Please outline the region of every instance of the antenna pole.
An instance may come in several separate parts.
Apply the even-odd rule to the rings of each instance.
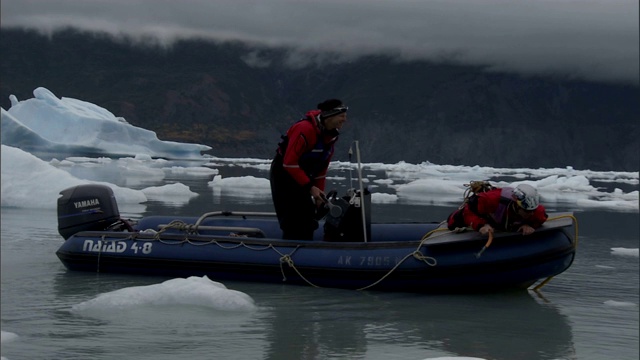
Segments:
[[[353,166],[349,166],[349,184],[350,182],[349,188],[352,189],[353,187],[352,167]],[[353,148],[352,150],[353,142],[349,149],[348,153],[349,159],[349,160],[350,165],[352,160]]]
[[[360,154],[359,145],[357,140],[355,140],[356,154],[357,161],[358,165],[358,175],[359,183],[360,197],[361,213],[363,230],[363,234],[364,242],[367,242],[367,234],[365,206],[364,191],[362,175],[362,171]]]

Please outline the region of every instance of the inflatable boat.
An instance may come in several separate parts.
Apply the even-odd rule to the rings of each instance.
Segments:
[[[136,221],[121,219],[112,189],[101,185],[81,185],[63,190],[58,201],[58,231],[65,241],[56,253],[68,270],[110,273],[147,274],[165,276],[207,276],[212,279],[295,284],[348,289],[417,292],[464,292],[493,291],[542,285],[552,277],[566,271],[574,260],[577,242],[575,219],[571,213],[552,214],[542,228],[527,236],[517,233],[496,233],[492,240],[474,231],[452,232],[440,223],[371,223],[370,209],[371,205],[369,191],[351,190],[343,197],[332,196],[328,199],[326,212],[314,240],[283,240],[275,213],[222,211],[205,213],[198,217],[176,216],[148,216]]]

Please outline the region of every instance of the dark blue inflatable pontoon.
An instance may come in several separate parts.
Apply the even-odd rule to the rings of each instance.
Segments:
[[[544,226],[526,237],[518,233],[497,233],[487,248],[487,238],[474,231],[455,233],[438,223],[371,223],[368,208],[367,195],[360,202],[360,192],[352,191],[351,196],[332,200],[330,211],[321,223],[332,229],[333,238],[324,239],[322,226],[313,241],[282,240],[275,213],[213,212],[196,217],[148,216],[135,223],[121,219],[111,188],[99,185],[83,185],[62,190],[58,203],[59,232],[66,239],[56,254],[69,270],[189,277],[205,275],[214,280],[233,280],[299,284],[322,287],[414,292],[471,292],[526,288],[566,271],[574,260],[577,241],[573,216],[569,214],[552,214]]]

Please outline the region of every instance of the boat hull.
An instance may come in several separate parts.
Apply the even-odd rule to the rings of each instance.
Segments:
[[[560,274],[571,266],[575,256],[575,240],[571,234],[571,222],[564,221],[550,222],[530,236],[508,233],[498,234],[491,245],[478,257],[479,252],[486,243],[486,239],[475,232],[451,233],[437,228],[437,224],[372,224],[372,238],[365,242],[291,241],[270,237],[263,238],[239,236],[235,233],[220,231],[189,233],[183,230],[158,233],[143,231],[150,226],[157,228],[168,219],[157,218],[132,232],[94,231],[80,232],[67,239],[56,254],[68,269],[76,271],[106,272],[171,276],[207,276],[213,279],[298,284],[322,287],[418,292],[475,292],[528,287],[540,280]],[[277,220],[241,220],[210,223],[207,225],[264,229],[268,237],[277,225]],[[435,233],[431,237],[421,238],[429,232]]]

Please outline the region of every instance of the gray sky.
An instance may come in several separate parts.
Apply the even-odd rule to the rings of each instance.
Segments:
[[[293,66],[315,62],[348,60],[360,55],[389,54],[404,60],[418,59],[447,60],[462,64],[486,65],[493,69],[536,74],[558,73],[584,79],[639,85],[639,0],[81,0],[1,0],[1,27],[21,26],[40,29],[47,32],[69,25],[83,29],[138,36],[153,36],[166,45],[179,38],[199,37],[221,41],[240,40],[263,46],[285,46],[293,49],[289,62]],[[246,59],[256,65],[261,64],[260,53],[248,54]]]

